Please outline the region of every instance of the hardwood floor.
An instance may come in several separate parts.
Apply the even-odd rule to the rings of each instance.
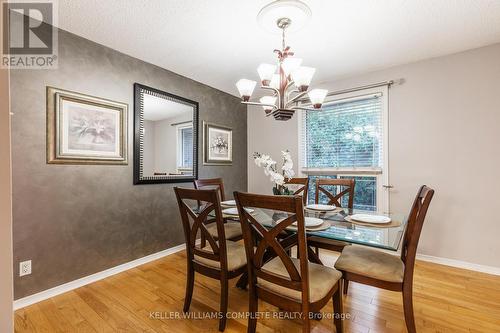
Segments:
[[[216,313],[219,308],[219,282],[196,274],[191,314],[198,316],[190,319],[172,319],[182,311],[185,288],[185,260],[184,251],[170,256],[94,283],[17,311],[15,315],[15,332],[213,332],[217,332],[218,318],[200,319],[202,313]],[[418,332],[458,333],[462,332],[477,333],[500,332],[500,277],[423,262],[417,262],[414,289],[415,313]],[[351,317],[346,322],[346,332],[358,333],[395,332],[406,332],[400,293],[385,291],[351,282],[348,295],[344,298],[345,310]],[[257,332],[300,332],[300,321],[291,319],[264,318],[258,320]],[[235,281],[231,281],[229,296],[229,311],[232,316],[246,312],[248,305],[247,293],[234,287]],[[225,332],[246,332],[247,318],[228,319]],[[333,320],[325,318],[320,321],[312,321],[312,332],[334,332]],[[267,304],[259,303],[259,311],[269,311],[270,316],[279,314],[277,309]],[[331,302],[322,311],[332,312]]]

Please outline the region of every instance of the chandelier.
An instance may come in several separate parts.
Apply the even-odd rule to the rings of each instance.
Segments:
[[[302,59],[294,57],[294,53],[286,43],[285,38],[286,32],[291,26],[293,22],[298,21],[298,25],[304,24],[310,15],[310,9],[303,2],[296,0],[278,0],[264,7],[258,15],[258,20],[264,25],[274,24],[281,32],[282,40],[282,48],[273,50],[277,56],[277,64],[260,64],[257,69],[262,89],[268,90],[273,94],[260,97],[259,101],[249,101],[258,82],[246,79],[240,79],[236,84],[238,90],[242,99],[242,104],[261,106],[264,110],[267,116],[272,116],[277,120],[289,120],[297,110],[310,110],[312,109],[299,106],[298,101],[308,97],[313,109],[321,109],[328,91],[324,89],[308,89],[316,68],[301,66]]]

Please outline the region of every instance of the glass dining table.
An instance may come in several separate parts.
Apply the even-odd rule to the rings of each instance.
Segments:
[[[392,213],[388,214],[377,212],[343,208],[338,208],[329,212],[319,212],[305,208],[304,211],[304,217],[312,217],[322,219],[324,224],[321,226],[313,228],[306,228],[307,237],[311,237],[348,243],[361,245],[393,251],[397,251],[401,242],[407,223],[407,216],[402,214]],[[286,213],[264,209],[253,209],[251,215],[260,223],[264,226],[271,227],[279,223],[282,219],[287,217]],[[388,223],[378,224],[357,222],[349,218],[352,214],[384,215],[392,220]],[[240,220],[237,215],[224,215],[224,220],[236,222]],[[294,232],[294,227],[289,227],[288,232]]]
[[[311,243],[321,243],[322,239],[326,244],[329,241],[337,241],[343,243],[357,244],[386,250],[397,251],[399,247],[406,228],[408,219],[406,215],[395,213],[385,213],[343,208],[338,207],[334,210],[327,212],[321,212],[304,208],[304,216],[316,218],[323,220],[322,225],[310,229],[306,227],[306,234],[308,238],[308,255],[311,262],[323,265],[318,253],[315,253],[311,247]],[[272,227],[288,216],[288,213],[274,210],[247,207],[251,209],[250,213],[256,221],[260,223],[265,227]],[[365,223],[357,222],[349,218],[354,214],[382,215],[390,218],[390,222],[381,224]],[[239,223],[239,215],[224,214],[224,206],[223,208],[223,219],[228,223]],[[248,282],[248,276],[245,272],[235,285],[241,289],[246,289]],[[297,231],[292,225],[284,230],[291,236]],[[291,243],[286,245],[287,239],[283,239],[282,244],[285,248],[289,248],[295,243]],[[294,237],[288,237],[289,240]]]

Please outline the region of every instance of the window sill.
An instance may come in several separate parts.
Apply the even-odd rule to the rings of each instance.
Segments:
[[[358,167],[356,168],[302,168],[301,171],[303,174],[310,175],[336,175],[340,174],[359,175],[357,174],[364,175],[377,175],[382,174],[382,168],[362,167]]]

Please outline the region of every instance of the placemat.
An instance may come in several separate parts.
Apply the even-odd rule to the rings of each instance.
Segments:
[[[310,232],[326,230],[331,227],[331,223],[328,221],[324,221],[321,225],[314,227],[308,227],[306,228],[306,232]],[[295,227],[297,226],[291,225],[290,226],[286,228],[286,230],[295,231],[299,228]]]
[[[347,216],[343,219],[347,222],[358,225],[377,228],[390,228],[397,227],[401,225],[401,221],[396,220],[392,219],[392,221],[388,223],[383,224],[379,223],[373,223],[359,222],[354,220],[349,217],[351,216]]]

